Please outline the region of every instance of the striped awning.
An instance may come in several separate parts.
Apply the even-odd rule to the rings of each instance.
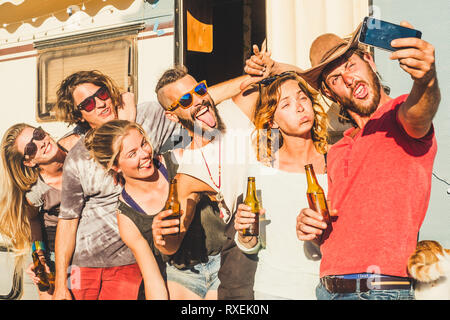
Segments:
[[[67,9],[72,6],[72,12],[82,10],[90,16],[94,16],[105,6],[111,5],[120,10],[128,9],[135,0],[46,0],[8,0],[10,1],[0,0],[0,28],[5,28],[9,33],[13,33],[24,23],[28,23],[35,27],[39,27],[49,18],[54,17],[63,22],[67,20],[70,16]]]

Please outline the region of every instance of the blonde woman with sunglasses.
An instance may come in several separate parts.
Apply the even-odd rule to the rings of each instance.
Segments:
[[[1,146],[0,178],[1,183],[0,194],[0,233],[12,243],[17,258],[16,262],[21,264],[26,254],[30,254],[31,247],[36,248],[42,262],[54,272],[54,245],[57,219],[61,197],[62,172],[63,164],[70,144],[64,137],[57,142],[41,128],[35,128],[22,122],[11,127],[5,132]],[[35,283],[38,283],[31,265],[27,268],[27,272]],[[51,295],[47,292],[38,291],[40,299],[50,299]],[[45,233],[41,232],[42,226]]]

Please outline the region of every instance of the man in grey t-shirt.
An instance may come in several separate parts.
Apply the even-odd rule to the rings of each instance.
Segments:
[[[122,241],[119,234],[116,217],[117,200],[122,188],[91,158],[82,137],[73,147],[67,155],[63,170],[63,179],[60,211],[55,244],[56,264],[56,275],[54,299],[72,299],[67,283],[67,270],[71,263],[70,285],[72,293],[76,299],[137,299],[138,291],[142,277],[133,255],[129,248]],[[57,109],[60,116],[67,122],[87,122],[91,128],[96,128],[109,121],[118,118],[131,120],[129,116],[133,117],[134,98],[128,95],[120,97],[114,95],[119,93],[108,77],[96,71],[82,71],[67,77],[62,83],[58,93]],[[178,126],[165,118],[164,111],[157,102],[139,104],[135,110],[136,122],[142,125],[149,137],[156,153]],[[70,105],[67,101],[74,101]]]

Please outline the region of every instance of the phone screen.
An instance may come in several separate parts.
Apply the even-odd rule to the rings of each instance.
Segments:
[[[384,21],[380,20],[370,17],[366,17],[364,20],[359,39],[359,42],[370,45],[387,50],[392,51],[398,50],[397,48],[393,48],[390,44],[392,40],[400,38],[408,38],[412,37],[421,38],[421,32],[417,30],[404,27]]]

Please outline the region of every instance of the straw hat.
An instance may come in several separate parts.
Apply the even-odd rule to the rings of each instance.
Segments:
[[[309,84],[317,90],[320,91],[321,80],[320,76],[326,66],[345,54],[350,49],[358,46],[358,38],[362,23],[361,23],[353,33],[352,38],[348,41],[343,39],[335,34],[330,33],[324,34],[316,38],[313,42],[310,49],[310,54],[311,68],[302,73],[299,73]]]

